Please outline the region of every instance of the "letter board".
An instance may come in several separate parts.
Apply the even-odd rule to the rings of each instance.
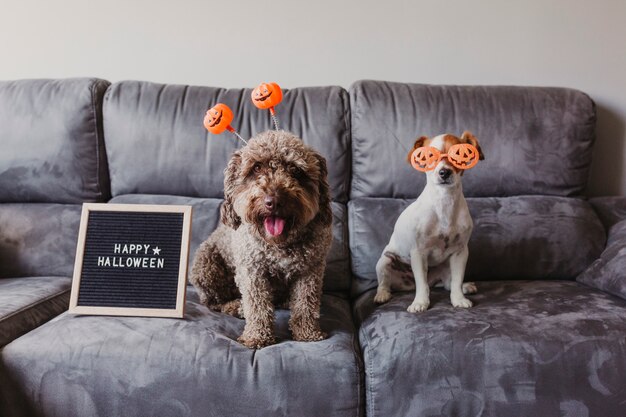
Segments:
[[[159,205],[99,204],[85,203],[83,207],[78,240],[69,312],[79,314],[170,317],[183,317],[187,276],[187,268],[191,221],[191,206]]]

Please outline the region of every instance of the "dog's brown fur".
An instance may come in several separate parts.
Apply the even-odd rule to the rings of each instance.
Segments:
[[[291,311],[290,326],[294,340],[315,341],[326,338],[319,325],[321,296],[326,257],[332,238],[332,217],[325,159],[292,134],[284,131],[267,131],[251,139],[248,145],[234,153],[225,171],[224,190],[224,202],[221,208],[221,224],[196,252],[190,280],[197,289],[202,303],[215,310],[245,318],[246,324],[239,341],[250,348],[259,348],[275,343],[273,328],[274,320],[274,306],[288,304]],[[274,237],[265,232],[263,221],[270,214],[286,218],[284,233]],[[270,213],[263,200],[269,195],[276,197],[276,204]]]

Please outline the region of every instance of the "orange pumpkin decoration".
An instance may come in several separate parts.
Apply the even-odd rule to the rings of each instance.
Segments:
[[[204,127],[210,132],[214,134],[220,134],[226,130],[232,131],[231,130],[230,124],[234,118],[232,110],[226,105],[222,103],[218,103],[207,111],[204,120]]]
[[[457,144],[450,147],[447,155],[448,159],[452,165],[459,169],[469,169],[476,165],[479,159],[479,153],[476,147],[470,144],[466,143],[460,143],[462,144]]]
[[[262,83],[254,89],[251,94],[252,101],[257,108],[262,109],[268,109],[272,110],[273,107],[279,104],[282,100],[282,91],[278,84],[274,83]]]
[[[432,147],[420,147],[415,149],[412,155],[411,159],[411,163],[414,168],[419,171],[424,172],[428,171],[433,170],[441,158],[441,154],[436,148]]]

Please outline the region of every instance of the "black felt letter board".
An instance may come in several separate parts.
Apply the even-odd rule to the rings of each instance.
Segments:
[[[185,232],[185,214],[181,212],[155,212],[106,210],[106,205],[86,205],[91,207],[98,206],[99,210],[89,210],[85,224],[81,224],[81,229],[85,226],[82,260],[77,259],[77,267],[80,262],[80,274],[77,294],[71,294],[76,307],[114,308],[110,311],[119,313],[125,309],[172,310],[176,310],[180,301],[181,257],[184,256],[184,266],[186,270],[189,231]],[[99,312],[107,315],[106,309]],[[82,242],[79,236],[79,247]]]

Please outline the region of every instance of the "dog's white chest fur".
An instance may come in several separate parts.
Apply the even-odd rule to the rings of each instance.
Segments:
[[[411,251],[417,250],[426,257],[429,267],[437,266],[448,259],[453,253],[457,253],[467,245],[473,226],[471,217],[465,200],[460,192],[450,192],[427,186],[419,198],[403,211],[396,222],[392,236],[386,250],[394,253],[409,265]]]

